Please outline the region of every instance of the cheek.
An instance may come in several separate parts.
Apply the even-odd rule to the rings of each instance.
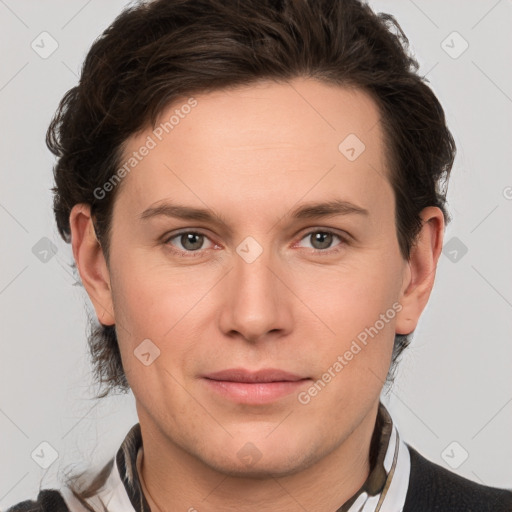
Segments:
[[[336,267],[310,268],[297,273],[294,281],[296,293],[310,310],[315,312],[332,334],[341,339],[350,339],[366,328],[375,324],[385,314],[385,326],[379,325],[379,329],[388,335],[393,328],[400,288],[400,263],[396,260],[385,261],[382,257],[374,260],[361,258],[356,262],[343,263]]]
[[[191,372],[191,367],[198,358],[193,355],[197,345],[190,340],[197,334],[190,324],[190,314],[200,315],[204,313],[201,309],[200,299],[204,291],[191,287],[182,286],[181,282],[145,266],[140,267],[140,271],[127,263],[128,272],[119,271],[112,283],[115,299],[115,312],[119,345],[122,360],[127,379],[134,394],[141,404],[153,404],[160,403],[159,412],[166,417],[161,421],[172,421],[181,414],[187,414],[186,405],[178,383],[184,382],[184,376]],[[164,405],[164,401],[173,402],[173,408],[168,410]]]
[[[113,276],[114,303],[116,319],[129,325],[134,337],[148,337],[153,336],[156,340],[163,341],[166,334],[199,304],[202,298],[215,281],[215,277],[212,272],[199,272],[196,267],[180,267],[167,263],[163,257],[141,251],[133,250],[130,257],[117,262],[116,272]]]
[[[189,341],[194,335],[194,328],[190,321],[205,314],[201,300],[211,285],[208,278],[201,280],[192,277],[190,272],[176,270],[170,271],[169,266],[152,266],[147,264],[145,258],[131,258],[117,263],[116,272],[111,278],[114,301],[114,308],[120,349],[124,367],[131,384],[136,385],[135,380],[147,379],[145,387],[154,379],[153,385],[160,385],[166,377],[164,368],[176,375],[186,371],[187,361],[195,360],[189,356],[195,345]],[[155,365],[144,366],[142,354],[150,353],[144,359],[155,361]]]
[[[323,389],[323,382],[330,381],[317,405],[338,403],[341,399],[346,406],[355,407],[363,396],[374,397],[378,395],[388,373],[394,341],[396,316],[401,307],[398,302],[401,279],[401,260],[389,249],[388,258],[371,254],[366,257],[357,258],[337,267],[314,272],[314,276],[304,271],[297,282],[300,289],[297,294],[301,297],[308,297],[307,305],[321,320],[322,343],[316,345],[321,348],[315,355],[316,378],[321,380],[319,386]],[[302,328],[306,333],[310,328],[305,320]]]
[[[307,400],[311,398],[313,408],[329,411],[332,421],[346,422],[346,411],[364,411],[377,399],[385,382],[390,365],[395,333],[394,325],[397,311],[400,306],[396,301],[396,283],[384,274],[377,272],[357,272],[353,271],[333,279],[318,280],[316,284],[322,284],[324,293],[316,295],[310,306],[312,310],[317,311],[323,322],[329,327],[329,331],[317,345],[318,349],[310,359],[315,362],[315,382],[303,398]]]

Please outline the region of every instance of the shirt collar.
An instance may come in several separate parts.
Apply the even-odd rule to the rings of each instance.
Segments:
[[[370,446],[370,472],[366,480],[358,491],[335,512],[386,512],[390,511],[397,512],[403,509],[409,483],[410,469],[410,458],[408,448],[401,439],[389,413],[384,405],[380,403],[375,427]]]
[[[408,448],[401,439],[386,408],[380,403],[376,423],[370,446],[370,473],[361,488],[335,512],[378,512],[401,511],[404,505],[409,482],[410,468],[410,458]],[[126,436],[113,461],[112,469],[102,491],[88,501],[92,504],[104,503],[110,512],[152,512],[142,490],[141,484],[137,470],[137,460],[141,453],[142,443],[140,424],[136,423],[130,430]],[[84,510],[69,502],[73,501],[69,494],[67,500],[72,511]]]

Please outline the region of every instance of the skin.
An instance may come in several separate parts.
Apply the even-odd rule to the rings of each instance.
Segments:
[[[154,510],[242,511],[299,510],[331,511],[337,509],[361,487],[369,472],[368,453],[382,387],[389,368],[395,333],[407,334],[414,330],[432,289],[444,231],[443,214],[436,206],[422,210],[423,227],[408,262],[401,256],[396,235],[394,198],[384,155],[384,141],[376,103],[364,92],[325,84],[311,79],[297,79],[285,84],[266,82],[195,96],[198,105],[123,179],[115,201],[109,262],[94,235],[88,204],[77,204],[71,212],[72,248],[80,274],[101,323],[116,324],[123,363],[135,400],[145,446],[140,470],[147,488],[146,495]],[[231,368],[278,368],[310,379],[299,390],[307,390],[348,350],[353,340],[397,302],[402,310],[307,404],[299,403],[296,391],[269,404],[247,405],[213,393],[202,377],[206,373]],[[212,210],[223,218],[225,225],[162,216],[141,220],[142,211],[165,202]],[[369,212],[298,219],[290,217],[296,207],[335,199],[349,201]],[[351,162],[337,148],[351,132],[365,143],[365,151]],[[248,235],[256,239],[263,252],[249,264],[235,250]],[[147,338],[160,349],[160,356],[146,367],[133,352]],[[187,252],[176,232],[184,229],[206,235],[193,243],[200,249]],[[126,155],[140,148],[153,128],[149,128],[127,140]],[[250,465],[236,454],[250,441],[260,459]],[[335,234],[321,247],[312,234],[329,230]],[[187,99],[163,112],[163,121]]]

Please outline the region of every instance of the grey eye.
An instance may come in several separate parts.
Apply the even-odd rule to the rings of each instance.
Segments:
[[[202,248],[204,241],[204,235],[197,233],[188,232],[190,233],[184,233],[179,235],[181,244],[183,248],[187,250],[192,251],[198,250]]]
[[[313,248],[318,249],[325,249],[330,247],[332,243],[333,239],[333,234],[328,232],[324,232],[318,231],[319,232],[310,233],[309,235]]]

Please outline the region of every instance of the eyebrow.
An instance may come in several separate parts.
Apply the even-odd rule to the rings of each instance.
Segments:
[[[299,206],[283,217],[289,217],[297,219],[312,219],[355,214],[365,216],[369,216],[369,211],[348,201],[337,199],[331,201],[307,203]],[[139,216],[140,220],[145,220],[161,216],[190,220],[208,222],[214,224],[228,225],[226,220],[220,215],[209,209],[198,208],[174,204],[167,202],[159,205],[150,207],[143,211]]]
[[[366,209],[347,201],[336,199],[331,201],[316,203],[308,203],[298,207],[291,212],[291,217],[301,219],[317,218],[340,215],[358,214],[365,216],[369,216],[369,211]]]

